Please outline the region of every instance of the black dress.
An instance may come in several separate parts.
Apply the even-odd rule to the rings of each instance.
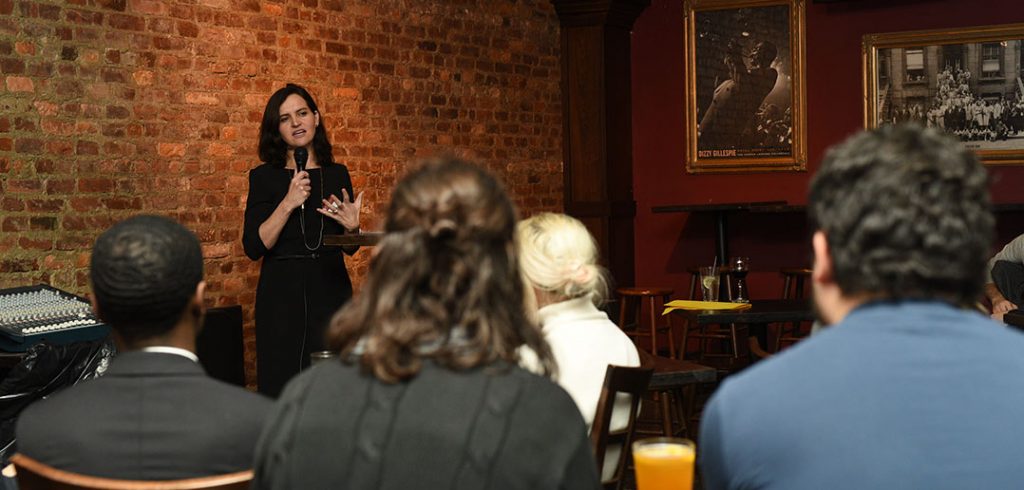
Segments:
[[[259,236],[259,228],[270,216],[286,195],[294,170],[263,163],[249,172],[249,188],[243,234],[243,244],[246,255],[253,260],[263,259],[255,302],[255,318],[258,386],[261,393],[276,397],[288,380],[309,364],[309,352],[324,350],[324,335],[327,324],[333,315],[352,295],[352,285],[346,269],[344,255],[340,248],[322,246],[321,235],[344,234],[344,227],[316,211],[322,206],[321,198],[333,194],[341,198],[343,189],[354,195],[348,169],[340,163],[310,170],[311,193],[304,206],[305,234],[300,223],[301,208],[292,212],[273,248],[267,249]]]

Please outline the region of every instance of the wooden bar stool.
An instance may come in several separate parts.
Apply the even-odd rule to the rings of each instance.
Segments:
[[[784,278],[781,299],[800,299],[804,298],[805,292],[805,285],[811,276],[812,270],[808,268],[797,267],[793,268],[780,268],[780,273]],[[778,352],[783,344],[789,345],[797,342],[806,336],[800,322],[796,322],[789,324],[783,324],[779,325],[772,349],[772,352]]]
[[[804,297],[804,288],[806,280],[810,278],[812,270],[808,268],[781,268],[780,273],[784,279],[782,294],[782,299],[791,299],[789,298],[799,299]],[[795,288],[791,286],[795,283]]]
[[[653,288],[634,287],[630,288],[620,288],[616,290],[621,299],[619,321],[619,325],[635,342],[638,337],[650,337],[650,351],[656,355],[658,351],[658,332],[667,332],[669,355],[674,358],[676,354],[676,346],[671,321],[671,316],[666,316],[663,324],[659,325],[657,320],[665,303],[669,301],[674,291],[668,288]],[[649,322],[645,327],[642,323],[643,313],[645,303],[647,305]],[[631,321],[627,322],[628,317]]]

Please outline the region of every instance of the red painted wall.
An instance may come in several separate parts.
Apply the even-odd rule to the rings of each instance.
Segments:
[[[632,48],[633,102],[634,194],[637,202],[636,237],[636,275],[638,284],[673,286],[679,296],[686,295],[689,279],[687,267],[710,264],[714,256],[714,222],[709,214],[653,214],[652,206],[665,205],[783,200],[796,204],[806,204],[806,186],[827,147],[863,127],[861,38],[864,34],[910,30],[965,27],[1024,21],[1024,10],[1018,0],[959,1],[955,0],[853,0],[831,4],[807,4],[806,15],[808,172],[690,175],[685,172],[684,67],[682,0],[654,0],[635,23]],[[778,297],[782,289],[779,267],[811,264],[804,216],[800,213],[772,214],[735,213],[729,216],[730,254],[751,256],[750,290],[754,298]],[[1024,167],[991,168],[995,203],[1023,202]],[[999,244],[1024,231],[1024,222],[1020,213],[999,214]]]

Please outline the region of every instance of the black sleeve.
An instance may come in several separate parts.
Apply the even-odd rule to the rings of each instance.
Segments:
[[[256,168],[249,172],[249,187],[244,218],[242,242],[245,253],[251,260],[257,260],[263,257],[268,250],[259,235],[259,228],[270,216],[279,203],[274,202],[272,194],[266,185],[265,178],[261,178]]]

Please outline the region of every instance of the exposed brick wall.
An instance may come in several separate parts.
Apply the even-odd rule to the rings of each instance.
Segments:
[[[211,306],[241,304],[245,310],[248,374],[253,380],[252,309],[259,266],[245,258],[239,239],[249,169],[257,165],[256,142],[259,121],[267,96],[288,81],[303,84],[318,98],[338,159],[348,165],[357,189],[365,190],[364,229],[377,229],[391,187],[412,160],[445,150],[475,158],[502,175],[525,214],[561,208],[562,176],[558,21],[548,0],[307,0],[282,2],[251,0],[0,0],[0,279],[0,287],[45,283],[86,295],[89,250],[96,235],[117,220],[141,212],[173,216],[194,230],[203,242]],[[362,250],[349,267],[358,285],[365,272],[369,253]]]

